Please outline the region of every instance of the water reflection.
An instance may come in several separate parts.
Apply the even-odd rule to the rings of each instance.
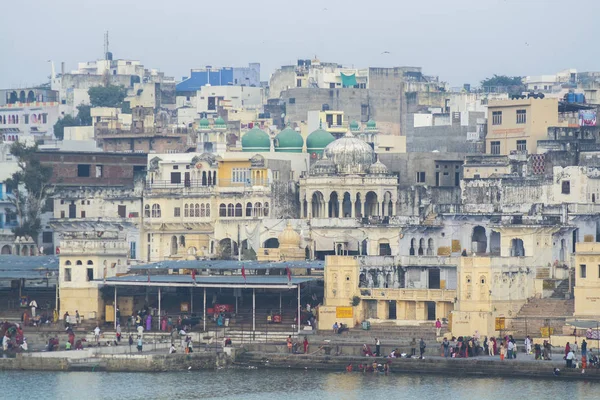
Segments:
[[[2,372],[3,398],[64,399],[76,398],[117,400],[130,399],[240,399],[259,400],[281,399],[290,400],[301,399],[350,400],[384,398],[407,398],[424,399],[441,397],[445,400],[461,400],[466,399],[489,400],[513,398],[587,398],[596,390],[594,384],[564,381],[490,378],[464,378],[422,375],[404,375],[392,374],[388,376],[377,373],[307,371],[286,369],[261,369],[257,370],[239,370],[199,371],[168,373],[123,373],[83,372],[60,373],[48,372]]]

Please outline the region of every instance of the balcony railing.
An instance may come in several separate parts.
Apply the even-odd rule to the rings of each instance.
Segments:
[[[399,288],[391,289],[381,288],[364,288],[360,290],[360,298],[367,300],[399,300],[422,301],[442,301],[453,302],[456,297],[456,289],[421,289]]]

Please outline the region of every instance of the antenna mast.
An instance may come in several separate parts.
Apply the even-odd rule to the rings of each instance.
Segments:
[[[107,30],[104,35],[104,59],[107,60],[108,60],[109,44],[109,33]]]

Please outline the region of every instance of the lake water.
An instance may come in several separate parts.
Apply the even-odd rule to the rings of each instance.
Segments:
[[[565,381],[486,378],[463,378],[422,375],[389,375],[288,370],[233,370],[169,373],[43,372],[0,372],[2,398],[7,399],[100,399],[257,399],[265,400],[276,399],[333,399],[337,400],[382,399],[441,399],[445,400],[464,399],[484,400],[501,399],[573,399],[594,398],[593,391],[600,391],[600,385],[583,381],[571,382]]]

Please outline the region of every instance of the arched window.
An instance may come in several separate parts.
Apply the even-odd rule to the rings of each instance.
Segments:
[[[65,263],[66,266],[71,266],[71,264],[72,266],[71,261],[67,260]]]
[[[200,211],[200,207],[198,203],[196,203],[195,206],[195,217],[200,217],[201,215]]]
[[[159,204],[153,204],[152,207],[152,218],[159,218],[161,217],[161,213],[160,206]]]
[[[150,207],[147,203],[144,207],[144,215],[146,218],[150,218]]]
[[[200,215],[201,217],[205,217],[206,213],[205,215],[205,206],[206,205],[202,204],[200,206]]]
[[[206,205],[206,217],[210,217],[210,205],[208,202]]]
[[[269,214],[269,203],[267,202],[264,203],[263,212],[263,214],[266,218]]]
[[[248,202],[246,206],[246,217],[252,217],[252,212],[253,206],[252,208],[252,203]]]
[[[87,265],[93,265],[93,261],[92,260],[88,260],[87,263]]]
[[[254,204],[254,214],[257,218],[258,217],[262,216],[262,204],[259,202],[258,202]]]
[[[184,217],[189,217],[189,211],[188,204],[185,204],[184,207]]]
[[[227,216],[229,217],[233,217],[234,215],[234,205],[230,203],[227,208]]]
[[[226,217],[227,215],[227,209],[225,204],[221,203],[219,207],[219,216],[222,217]]]
[[[179,244],[181,247],[185,247],[185,236],[181,235],[179,239]]]
[[[238,217],[242,217],[242,205],[241,203],[237,203],[235,207],[235,216]]]
[[[83,265],[82,261],[81,260],[77,260],[76,263],[76,265],[80,266],[78,265]]]

